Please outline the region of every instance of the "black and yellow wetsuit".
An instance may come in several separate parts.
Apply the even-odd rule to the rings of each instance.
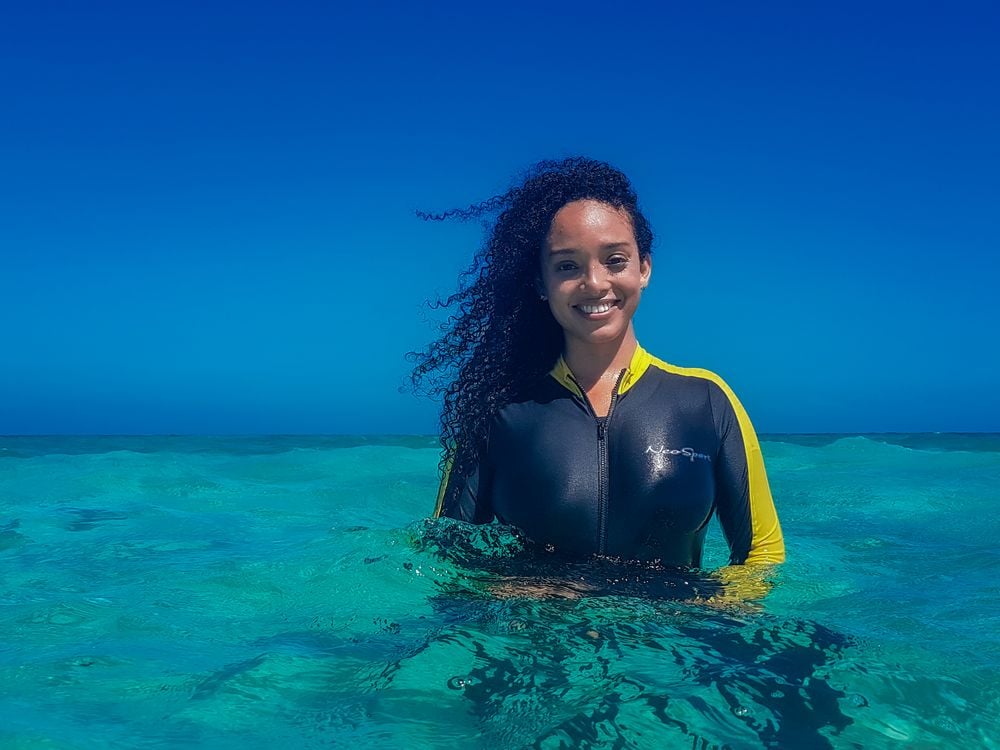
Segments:
[[[676,367],[654,358],[638,346],[627,369],[620,374],[606,419],[598,418],[562,358],[526,397],[503,407],[493,420],[483,456],[476,471],[464,481],[453,483],[447,473],[442,482],[435,514],[479,524],[497,520],[516,527],[531,541],[570,555],[597,555],[642,560],[657,560],[666,565],[700,566],[705,531],[713,514],[717,512],[731,551],[730,564],[778,563],[784,560],[784,542],[769,488],[757,437],[742,405],[721,378],[706,370]]]

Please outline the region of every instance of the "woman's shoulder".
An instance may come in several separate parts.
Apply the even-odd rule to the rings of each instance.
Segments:
[[[700,383],[712,383],[724,392],[732,392],[725,380],[715,372],[706,368],[675,365],[645,352],[644,374],[659,377],[677,378],[688,381],[693,385]]]
[[[646,375],[654,378],[661,377],[671,379],[674,390],[685,385],[690,390],[702,392],[711,405],[713,413],[721,418],[727,414],[735,417],[746,430],[752,429],[746,411],[737,395],[725,380],[714,371],[703,368],[677,366],[649,355],[649,361]]]
[[[733,390],[723,378],[713,370],[699,367],[681,366],[673,364],[646,353],[648,359],[644,377],[654,380],[662,378],[667,381],[673,390],[682,389],[693,392],[701,393],[712,402],[713,406],[728,405],[738,410],[742,408],[738,398]]]

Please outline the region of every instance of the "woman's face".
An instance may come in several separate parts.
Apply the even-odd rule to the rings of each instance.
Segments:
[[[650,258],[641,259],[630,218],[626,212],[599,201],[587,199],[567,203],[555,214],[541,254],[541,277],[543,290],[553,315],[563,329],[564,335],[589,344],[601,344],[620,340],[630,329],[631,321],[651,271]]]

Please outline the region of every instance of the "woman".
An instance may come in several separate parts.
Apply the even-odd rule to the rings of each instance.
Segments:
[[[469,218],[499,214],[461,289],[442,304],[457,307],[443,334],[422,357],[412,376],[417,384],[434,373],[454,378],[438,389],[444,396],[442,431],[444,477],[434,514],[480,524],[496,519],[518,528],[529,541],[563,554],[657,561],[665,565],[699,566],[708,520],[717,511],[730,548],[730,564],[782,563],[784,546],[756,436],[747,415],[729,387],[714,372],[670,366],[639,347],[632,320],[652,272],[652,232],[626,176],[607,164],[583,158],[538,163],[519,187],[471,208],[424,218]]]

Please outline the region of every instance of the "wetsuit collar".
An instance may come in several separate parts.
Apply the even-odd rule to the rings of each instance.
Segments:
[[[620,382],[619,389],[619,395],[624,394],[636,383],[650,365],[652,358],[642,347],[637,344],[627,369]],[[573,377],[570,369],[561,355],[549,374],[561,384],[573,393],[583,398],[583,396]]]

